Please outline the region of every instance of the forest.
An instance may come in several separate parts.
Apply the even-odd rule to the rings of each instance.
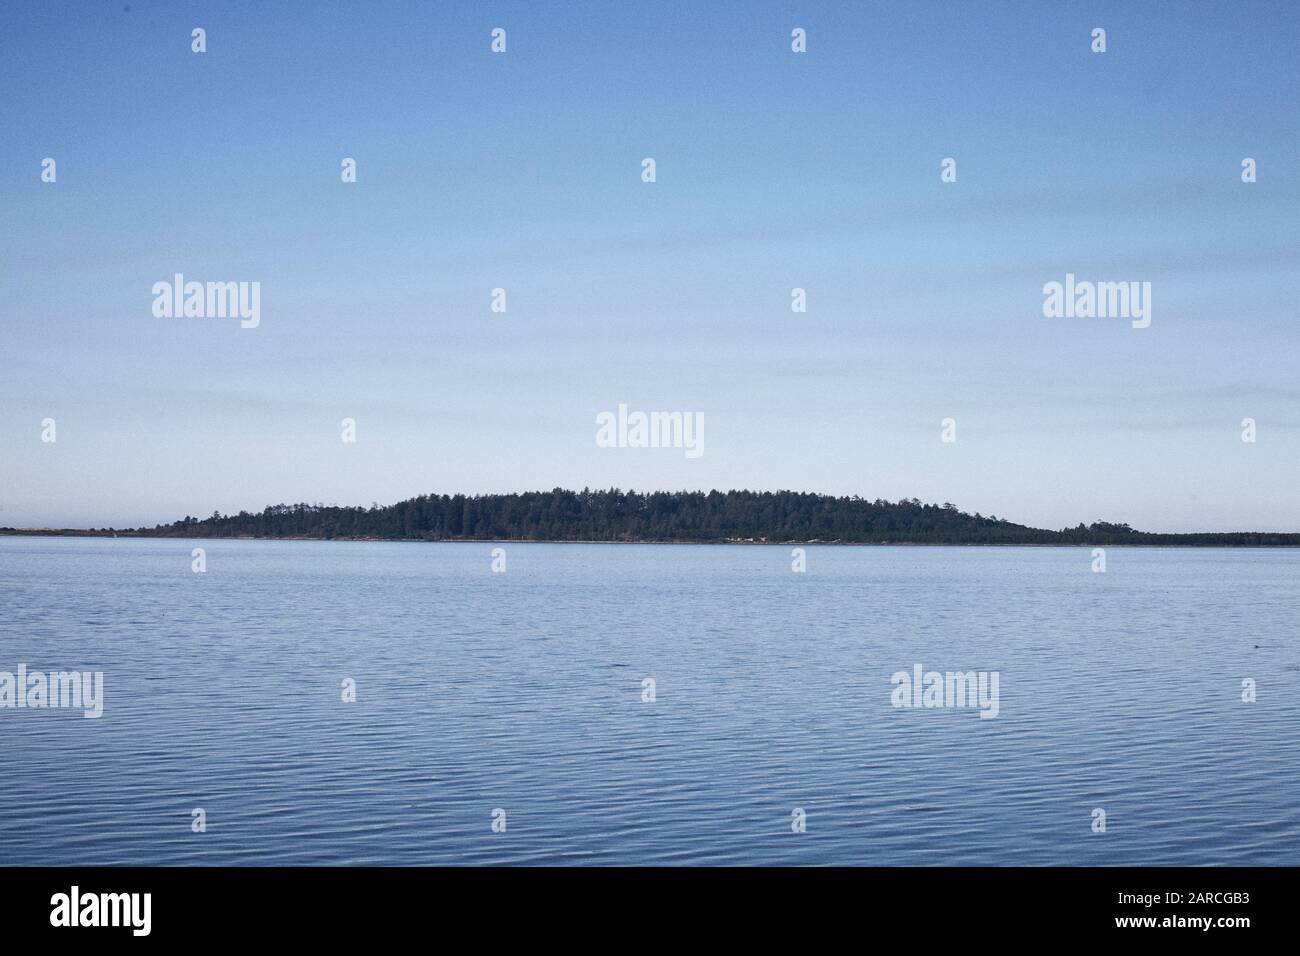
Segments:
[[[925,504],[914,498],[895,501],[788,491],[709,491],[639,492],[619,489],[574,491],[557,488],[551,491],[478,495],[422,495],[390,505],[364,507],[298,503],[272,505],[259,512],[192,517],[149,528],[79,531],[43,529],[44,533],[112,534],[149,537],[276,538],[451,541],[460,540],[628,542],[730,542],[979,545],[1109,545],[1300,546],[1300,533],[1241,532],[1176,534],[1146,533],[1121,524],[1099,521],[1054,531],[1024,526],[996,516],[964,513],[951,503]]]

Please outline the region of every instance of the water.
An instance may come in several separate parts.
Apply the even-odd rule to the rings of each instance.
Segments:
[[[807,547],[808,573],[791,573],[790,547],[506,544],[507,573],[491,573],[491,543],[452,544],[0,538],[0,670],[103,670],[104,717],[90,721],[74,710],[0,709],[0,864],[1121,864],[1295,864],[1300,861],[1300,658],[1296,622],[1300,551],[1109,549],[1107,573],[1093,574],[1088,549]],[[978,710],[893,708],[890,675],[918,663],[927,669],[1000,672],[999,716],[981,720]],[[191,573],[191,548],[207,549],[207,573]],[[1258,703],[1241,702],[1245,677],[1258,681]],[[206,810],[207,833],[191,832],[192,809]],[[1105,809],[1107,832],[1091,833],[1093,809]],[[791,832],[793,809],[806,811],[807,833]],[[357,681],[357,703],[343,703],[341,682]],[[506,810],[506,833],[491,832],[493,809]],[[656,701],[642,702],[643,678],[656,679]]]

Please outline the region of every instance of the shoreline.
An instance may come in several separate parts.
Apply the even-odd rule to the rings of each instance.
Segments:
[[[1072,542],[984,542],[856,541],[813,539],[768,540],[764,539],[649,539],[623,540],[595,539],[549,539],[494,537],[487,538],[471,537],[434,538],[354,536],[348,537],[224,535],[172,535],[68,529],[7,529],[0,529],[0,537],[63,538],[124,538],[154,540],[253,541],[442,544],[493,544],[615,545],[771,546],[890,547],[1007,548],[1176,548],[1182,549],[1281,550],[1300,549],[1300,544],[1260,544],[1149,542],[1114,543]],[[1290,534],[1290,532],[1206,532],[1205,534]]]

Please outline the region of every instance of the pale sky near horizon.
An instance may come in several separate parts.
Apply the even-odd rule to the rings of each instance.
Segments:
[[[1300,530],[1300,5],[1289,3],[463,3],[11,3],[0,16],[0,526],[138,526],[283,502],[388,503],[419,494],[593,487],[789,489],[942,502],[1044,528],[1110,519],[1153,531]],[[705,451],[597,448],[595,417],[618,406],[703,413]],[[1044,318],[1042,286],[1065,278],[1152,283],[1151,328],[1116,319]],[[151,287],[181,272],[189,279],[261,283],[260,327],[221,318],[155,318]],[[807,289],[808,312],[791,312],[791,288]],[[807,29],[807,53],[790,52],[792,28]],[[507,29],[507,52],[489,51],[492,28]],[[507,313],[489,311],[493,288],[507,289]],[[357,183],[340,181],[342,158],[357,159]],[[191,53],[192,28],[207,30],[207,53]],[[340,441],[341,419],[357,420],[357,443]],[[940,182],[942,158],[957,160],[957,182]],[[657,182],[641,182],[642,158],[656,159]],[[57,160],[57,182],[41,182],[43,158]],[[1107,29],[1107,52],[1090,51],[1096,26]],[[1256,160],[1258,182],[1241,182],[1244,157]],[[1257,421],[1257,442],[1241,441],[1243,418]],[[947,417],[957,420],[957,442],[939,440]],[[44,418],[56,420],[57,442],[41,442]]]

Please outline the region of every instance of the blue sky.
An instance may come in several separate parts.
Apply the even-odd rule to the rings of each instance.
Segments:
[[[555,487],[776,488],[932,500],[1049,528],[1106,518],[1150,530],[1300,530],[1300,8],[1290,3],[955,3],[892,5],[856,3],[13,3],[0,10],[0,526],[137,525],[296,500],[370,504],[431,492],[493,492]],[[1043,285],[1070,272],[1088,280],[1152,282],[1153,323],[1140,331],[1124,320],[1043,318]],[[151,286],[180,272],[193,279],[261,282],[261,323],[153,317]],[[706,453],[596,447],[595,416],[623,402],[635,409],[703,412]],[[790,52],[791,28],[808,30],[808,53]],[[489,52],[491,28],[507,29],[507,53]],[[357,159],[358,183],[340,182],[341,158]],[[791,288],[807,288],[808,312],[790,312]],[[190,52],[191,28],[206,29],[208,53]],[[957,183],[939,181],[942,158],[957,159]],[[42,158],[57,159],[57,183],[40,182]],[[508,312],[488,310],[494,287],[507,289]],[[1257,160],[1258,182],[1240,182],[1242,158]],[[656,158],[657,183],[641,182],[641,158]],[[357,443],[340,442],[342,418],[357,420]],[[1107,29],[1107,52],[1089,50],[1095,26]],[[1240,441],[1244,417],[1258,421],[1257,442]],[[945,417],[957,420],[957,442],[939,441]],[[40,441],[45,417],[57,420],[57,442]]]

